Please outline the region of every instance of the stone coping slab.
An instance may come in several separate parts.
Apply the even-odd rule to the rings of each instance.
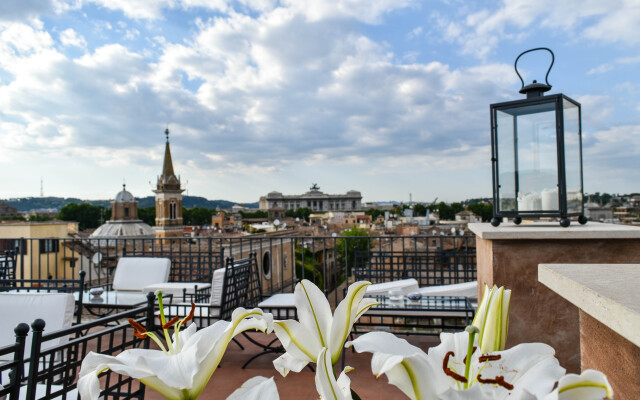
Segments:
[[[640,289],[640,264],[539,264],[538,269],[538,280],[551,289],[597,320],[622,336],[640,348]]]
[[[494,240],[551,239],[563,239],[567,240],[580,239],[640,239],[640,227],[626,225],[602,223],[589,221],[586,225],[579,225],[577,222],[573,221],[571,226],[566,228],[561,227],[558,222],[524,222],[520,225],[516,225],[511,222],[504,223],[497,227],[493,227],[490,223],[469,223],[468,228],[481,239]]]

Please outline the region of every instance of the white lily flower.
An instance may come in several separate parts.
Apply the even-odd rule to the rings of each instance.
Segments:
[[[330,355],[327,348],[322,348],[317,360],[317,367],[315,379],[316,384],[316,388],[321,397],[321,400],[352,400],[350,385],[350,379],[348,378],[346,373],[354,369],[350,367],[346,367],[337,380],[335,377],[333,370],[333,366]]]
[[[356,339],[347,345],[353,345],[358,352],[372,352],[372,371],[377,377],[386,373],[390,383],[396,386],[410,398],[415,400],[440,399],[459,400],[463,399],[526,400],[539,398],[551,392],[556,381],[564,375],[564,370],[559,364],[551,347],[541,343],[521,344],[511,349],[482,356],[475,346],[475,333],[463,332],[454,334],[448,333],[441,333],[441,344],[425,353],[420,349],[388,332],[370,332]]]
[[[495,286],[491,289],[485,284],[484,295],[472,324],[480,330],[478,341],[482,354],[496,351],[500,351],[506,349],[506,343],[508,330],[509,310],[511,291],[502,287],[498,288]]]
[[[285,349],[286,353],[274,360],[274,367],[285,377],[289,370],[299,372],[310,362],[316,362],[318,354],[323,347],[327,347],[333,364],[337,362],[341,354],[345,342],[356,320],[367,310],[371,307],[378,304],[374,299],[364,298],[366,287],[371,283],[363,281],[356,282],[349,286],[346,296],[337,307],[332,318],[330,305],[323,292],[318,289],[316,285],[307,280],[303,280],[296,285],[294,293],[294,301],[298,312],[299,322],[294,320],[275,321],[274,328],[276,334]]]
[[[278,390],[273,377],[269,378],[257,376],[248,380],[239,388],[234,391],[226,400],[279,400]]]
[[[167,347],[151,332],[147,332],[139,323],[129,320],[136,330],[135,334],[139,337],[149,337],[157,343],[161,350],[147,349],[131,349],[123,351],[115,357],[91,352],[85,358],[81,366],[78,389],[83,400],[91,400],[98,399],[100,392],[99,374],[109,368],[114,372],[134,378],[157,391],[170,400],[195,399],[200,395],[219,363],[229,343],[234,336],[246,330],[254,329],[269,333],[273,327],[272,315],[257,308],[250,310],[239,308],[233,311],[231,322],[221,320],[210,326],[197,331],[195,325],[191,324],[186,330],[180,332],[180,326],[192,318],[194,307],[192,304],[192,313],[186,318],[166,321],[162,311],[161,316]],[[173,325],[175,332],[172,339],[169,336],[168,330]],[[163,310],[160,294],[160,310]]]
[[[593,370],[585,370],[580,375],[572,374],[568,374],[559,380],[558,386],[554,391],[544,398],[544,400],[592,400],[613,399],[613,390],[605,375],[599,371]]]

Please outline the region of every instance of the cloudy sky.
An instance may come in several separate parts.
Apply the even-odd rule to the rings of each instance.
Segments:
[[[362,191],[365,201],[408,200],[411,192],[414,201],[457,200],[491,195],[489,104],[522,97],[512,63],[522,50],[543,46],[553,48],[557,59],[549,78],[553,93],[562,92],[582,103],[585,192],[639,192],[640,139],[640,3],[636,0],[513,0],[476,2],[451,0],[1,0],[0,13],[0,198],[39,196],[42,177],[45,195],[96,199],[113,198],[124,182],[136,197],[151,195],[151,184],[161,171],[165,128],[169,126],[174,165],[189,194],[248,203],[273,190],[289,194],[303,193],[314,182],[326,193],[343,193],[351,189]],[[550,57],[541,51],[522,58],[519,64],[526,81],[543,80]]]

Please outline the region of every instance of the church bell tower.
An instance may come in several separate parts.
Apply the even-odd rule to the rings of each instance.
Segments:
[[[158,177],[156,190],[154,190],[155,195],[156,215],[156,238],[183,237],[182,194],[183,191],[179,177],[175,175],[172,162],[169,139],[169,129],[165,129],[166,141],[162,175]]]

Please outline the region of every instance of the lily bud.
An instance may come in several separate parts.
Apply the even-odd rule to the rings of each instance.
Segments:
[[[478,338],[478,343],[482,354],[504,350],[506,345],[507,335],[508,330],[509,306],[511,294],[511,290],[507,290],[502,287],[499,288],[495,286],[490,289],[485,283],[485,288],[484,295],[472,324],[477,327],[480,331]]]

